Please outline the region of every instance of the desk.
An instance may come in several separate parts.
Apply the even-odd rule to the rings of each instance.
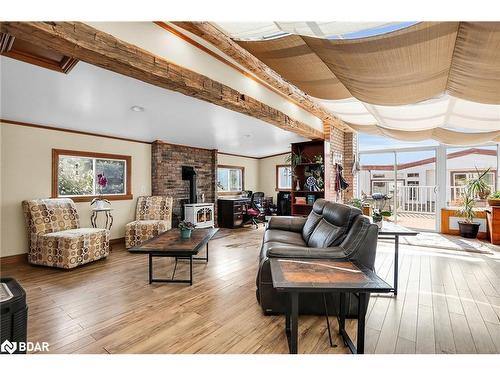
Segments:
[[[391,291],[396,295],[398,291],[398,272],[399,242],[399,236],[414,236],[418,235],[418,232],[411,230],[399,225],[389,222],[383,221],[382,227],[378,233],[378,238],[383,239],[393,239],[395,243],[394,264],[394,285]]]
[[[289,305],[286,311],[286,317],[285,332],[287,337],[290,354],[298,354],[298,327],[299,293],[323,293],[324,298],[326,293],[340,293],[339,332],[344,342],[353,354],[363,354],[365,341],[365,320],[369,293],[389,293],[393,288],[372,271],[361,265],[348,261],[297,259],[270,258],[270,263],[273,286],[279,292],[288,294],[289,300]],[[346,293],[357,293],[359,297],[358,310],[357,344],[355,346],[345,329],[346,303]]]

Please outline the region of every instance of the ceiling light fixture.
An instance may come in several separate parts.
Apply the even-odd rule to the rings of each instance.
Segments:
[[[139,106],[135,105],[130,108],[130,109],[135,112],[144,112],[144,107]]]

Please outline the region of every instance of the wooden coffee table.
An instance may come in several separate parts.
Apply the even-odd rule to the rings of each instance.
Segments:
[[[140,245],[129,249],[130,253],[141,253],[149,255],[149,283],[155,282],[176,283],[189,283],[191,286],[193,282],[193,260],[203,260],[208,262],[208,243],[217,232],[219,228],[210,228],[202,229],[201,228],[193,230],[191,238],[182,240],[179,229],[171,229],[151,239],[146,241]],[[170,279],[163,279],[153,278],[153,257],[170,257],[175,258],[175,264],[173,273]],[[174,279],[178,259],[189,259],[190,267],[190,275],[189,279]],[[202,258],[194,257],[206,244],[206,256]]]
[[[289,297],[289,305],[286,311],[286,326],[285,330],[288,340],[289,352],[295,355],[298,351],[298,327],[299,293],[321,293],[326,294],[335,292],[340,294],[340,301],[338,318],[339,326],[339,333],[352,353],[364,354],[366,308],[369,294],[373,292],[380,293],[386,293],[391,291],[392,287],[370,270],[360,265],[347,261],[337,261],[325,259],[312,260],[308,259],[293,259],[271,258],[270,263],[273,285],[278,292],[287,293]],[[357,345],[355,346],[345,330],[346,302],[346,293],[354,293],[359,295],[358,310]]]

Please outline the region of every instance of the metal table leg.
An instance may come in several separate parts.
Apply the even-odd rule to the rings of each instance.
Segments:
[[[358,310],[358,318],[357,335],[357,339],[356,354],[364,354],[365,338],[365,327],[366,309],[368,293],[359,293]]]
[[[369,293],[359,293],[358,308],[358,317],[357,338],[357,342],[356,347],[345,330],[346,300],[346,293],[340,293],[340,301],[339,324],[339,333],[343,339],[345,345],[348,346],[351,353],[356,354],[364,354],[365,336],[365,326],[366,310],[367,300]]]
[[[189,282],[191,286],[193,282],[193,256],[190,256],[190,275]]]
[[[189,272],[190,276],[189,279],[174,279],[178,259],[187,259],[187,257],[176,257],[171,255],[167,255],[149,254],[149,283],[155,282],[172,283],[189,283],[191,286],[193,283],[193,257],[189,255],[189,266],[190,268]],[[171,257],[176,258],[176,262],[173,273],[171,278],[165,279],[153,278],[153,257]]]
[[[398,272],[399,264],[398,266],[399,246],[399,235],[395,235],[395,248],[394,267],[394,295],[397,296],[398,290]]]
[[[153,264],[152,266],[153,261],[153,257],[152,254],[149,254],[149,263],[148,261],[149,267],[149,284],[153,283],[152,282],[152,270]]]
[[[345,345],[347,346],[347,343],[344,336],[346,336],[347,335],[345,331],[345,313],[346,297],[345,293],[340,293],[339,302],[339,310],[338,319],[339,333],[342,337]]]
[[[329,320],[329,314],[327,305],[326,294],[324,293],[322,293],[323,300],[324,304],[326,321],[327,325],[329,340],[330,346],[333,347],[334,347],[331,332]]]
[[[298,293],[290,293],[291,302],[290,321],[290,335],[289,348],[290,354],[298,354]]]
[[[97,213],[96,211],[93,211],[91,215],[91,224],[93,228],[96,228],[97,227],[96,223]]]
[[[209,244],[207,241],[206,248],[206,256],[204,257],[193,257],[193,260],[202,260],[207,262],[208,263],[209,246]]]

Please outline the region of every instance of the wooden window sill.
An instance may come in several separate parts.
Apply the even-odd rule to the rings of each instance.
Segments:
[[[133,195],[131,194],[126,194],[124,195],[103,195],[102,198],[112,201],[121,200],[129,200],[133,199]],[[62,196],[58,197],[51,197],[54,198],[67,198],[71,199],[75,202],[90,202],[94,199],[100,197],[98,196],[87,196],[69,197]]]
[[[242,194],[242,191],[236,191],[232,192],[218,192],[217,195],[222,196],[229,196],[238,195]]]

